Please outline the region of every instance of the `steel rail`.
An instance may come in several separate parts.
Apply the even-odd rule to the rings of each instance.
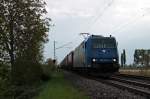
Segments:
[[[124,84],[116,82],[114,82],[110,80],[106,81],[99,81],[104,83],[107,84],[112,85],[118,88],[122,89],[126,89],[131,92],[145,96],[149,99],[150,97],[150,90],[146,90],[139,88],[137,88],[137,87]]]
[[[139,81],[128,80],[124,78],[124,79],[116,77],[111,77],[111,79],[115,80],[126,83],[131,84],[133,84],[141,87],[148,88],[150,89],[150,84],[148,83],[143,82]]]

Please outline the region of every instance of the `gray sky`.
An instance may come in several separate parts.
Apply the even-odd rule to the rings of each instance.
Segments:
[[[48,3],[47,4],[46,8],[48,12],[47,16],[51,18],[52,18],[53,22],[56,26],[52,27],[49,33],[49,42],[45,45],[45,49],[44,54],[45,58],[49,58],[49,57],[53,58],[53,41],[56,40],[57,42],[55,47],[59,47],[66,43],[71,42],[66,47],[56,50],[56,54],[58,61],[61,61],[66,54],[67,54],[77,46],[83,39],[83,37],[79,35],[79,33],[83,32],[100,35],[109,36],[110,34],[116,37],[118,44],[119,54],[121,53],[122,49],[126,49],[127,55],[127,62],[128,64],[133,62],[133,55],[134,51],[136,48],[140,48],[149,49],[150,47],[149,43],[150,41],[150,0],[44,0]]]

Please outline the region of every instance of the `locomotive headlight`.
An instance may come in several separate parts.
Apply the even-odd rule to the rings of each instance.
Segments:
[[[118,60],[114,59],[112,60],[115,62]]]
[[[95,60],[97,59],[92,59],[93,62],[97,61]]]

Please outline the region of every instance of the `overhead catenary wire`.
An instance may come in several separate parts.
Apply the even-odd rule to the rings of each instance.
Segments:
[[[123,30],[121,29],[125,29],[125,27],[132,25],[138,21],[139,21],[140,18],[145,17],[147,13],[145,13],[140,16],[136,16],[138,17],[134,18],[134,20],[129,21],[123,24],[118,25],[111,33],[112,34],[116,34],[117,32]]]
[[[132,20],[128,22],[118,25],[114,30],[112,30],[114,31],[109,33],[114,34],[118,31],[122,30],[122,27],[124,30],[125,27],[131,25],[131,23],[135,23],[140,20],[137,19],[141,19],[140,18],[145,16],[146,14],[147,13],[143,14],[140,16],[135,17],[134,20]],[[104,11],[106,11],[114,2],[114,0],[111,1],[111,2],[107,4],[109,6],[104,7],[103,11],[100,13],[98,15],[94,20],[92,24],[90,24],[88,28],[89,30],[90,31],[95,24],[96,24],[99,19],[100,21],[100,17],[102,17],[104,13]],[[142,7],[141,9],[143,9]]]
[[[63,44],[63,45],[56,48],[54,49],[58,49],[63,48],[69,45],[70,44],[72,44],[72,42],[67,42],[69,43]]]
[[[68,47],[68,45],[72,44],[72,46],[74,42],[75,44],[75,40],[76,42],[79,37],[79,35],[75,35],[77,36],[73,36],[75,37],[71,40],[56,48],[57,49],[59,49],[65,47],[66,48],[67,47],[68,48],[72,48],[70,46]]]
[[[89,25],[87,29],[90,31],[97,22],[99,19],[100,21],[100,17],[102,17],[104,13],[105,13],[108,8],[112,6],[115,0],[111,0],[111,2],[110,2],[104,7],[102,11],[100,11],[100,12],[93,20],[92,18],[92,23],[88,22],[90,23],[88,23]]]
[[[94,19],[92,19],[92,24],[91,21],[88,21],[87,24],[89,24],[88,28],[89,32],[96,23],[98,19],[99,20],[102,15],[103,17],[103,15],[108,8],[111,7],[115,0],[111,0],[110,2],[106,4],[106,6],[102,9],[104,10],[100,11],[100,12],[97,16],[96,15]]]

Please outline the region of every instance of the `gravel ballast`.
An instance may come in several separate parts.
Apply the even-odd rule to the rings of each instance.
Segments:
[[[74,86],[78,88],[82,91],[83,91],[90,97],[92,98],[90,99],[147,99],[147,98],[133,93],[129,92],[126,90],[122,90],[110,85],[104,84],[100,82],[93,80],[82,77],[76,74],[70,72],[64,71],[65,78],[70,81],[71,81],[71,82]]]

